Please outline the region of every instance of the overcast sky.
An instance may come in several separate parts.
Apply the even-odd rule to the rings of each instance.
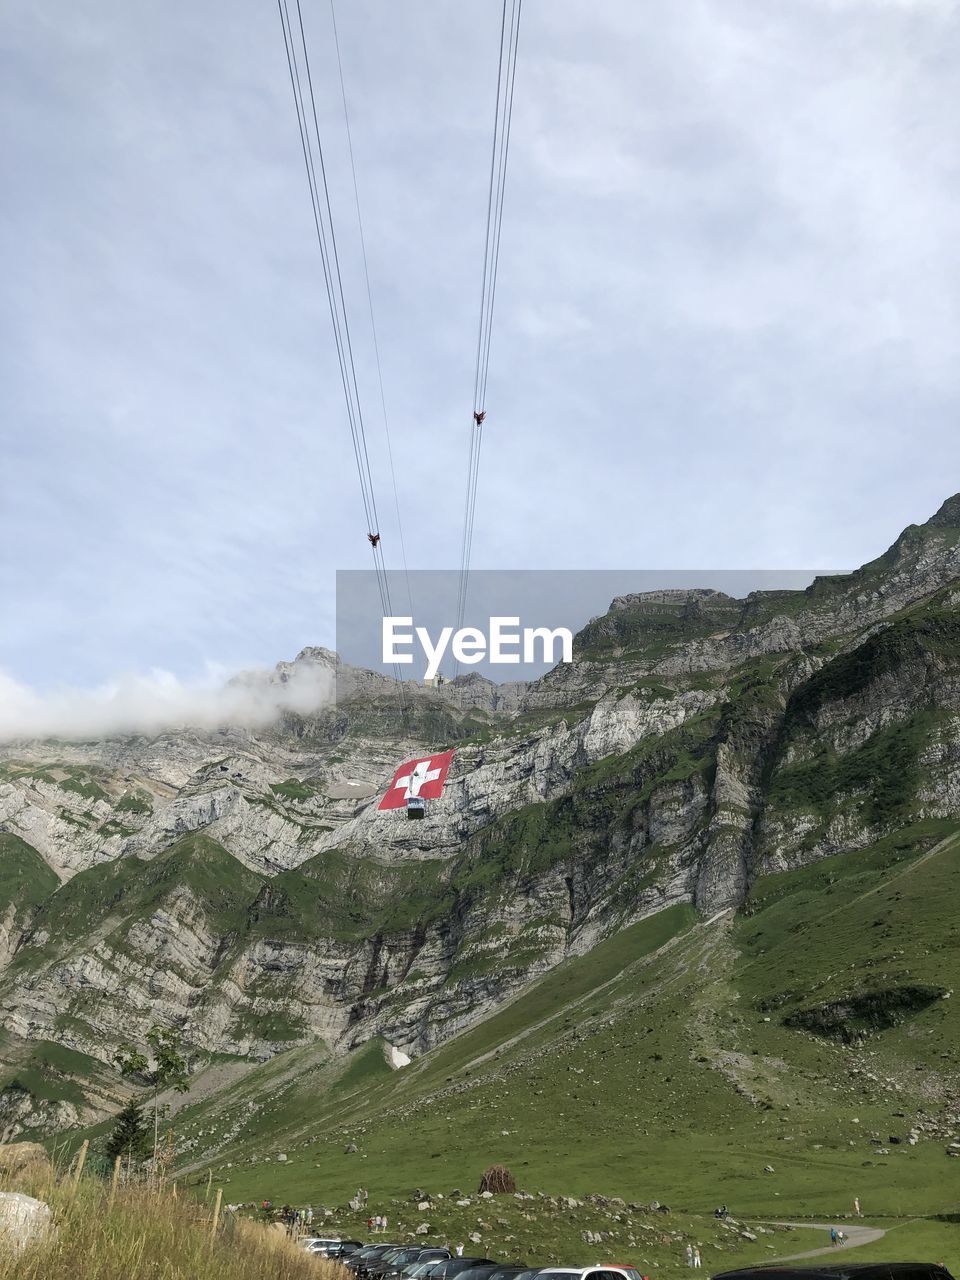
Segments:
[[[901,0],[525,0],[474,553],[478,568],[843,568],[869,559],[958,488],[960,145],[960,15],[956,3]],[[275,3],[246,0],[133,4],[110,0],[7,0],[0,23],[2,298],[0,305],[0,669],[21,685],[97,684],[118,673],[163,669],[181,678],[289,657],[307,643],[333,644],[334,570],[368,566],[369,556]],[[339,0],[338,20],[410,567],[453,567],[458,557],[499,28],[499,0]],[[303,0],[389,563],[398,562],[375,397],[328,0]]]

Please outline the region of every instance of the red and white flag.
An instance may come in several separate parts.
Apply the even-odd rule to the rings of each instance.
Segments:
[[[416,758],[401,765],[396,772],[389,788],[378,806],[378,810],[388,810],[406,807],[407,798],[418,796],[427,799],[440,799],[454,751],[450,750],[425,757]]]

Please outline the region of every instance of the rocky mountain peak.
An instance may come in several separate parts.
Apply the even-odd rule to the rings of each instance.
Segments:
[[[960,492],[948,498],[933,516],[928,519],[923,527],[939,529],[941,528],[960,529]]]

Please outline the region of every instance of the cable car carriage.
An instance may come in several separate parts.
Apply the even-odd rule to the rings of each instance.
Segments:
[[[426,807],[426,800],[419,795],[415,796],[411,795],[406,799],[406,810],[408,819],[417,820],[421,820],[425,817]]]

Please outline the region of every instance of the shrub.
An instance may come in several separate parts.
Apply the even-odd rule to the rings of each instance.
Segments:
[[[483,1174],[480,1183],[479,1192],[489,1191],[494,1194],[513,1194],[516,1190],[516,1183],[512,1174],[504,1165],[491,1165]]]

